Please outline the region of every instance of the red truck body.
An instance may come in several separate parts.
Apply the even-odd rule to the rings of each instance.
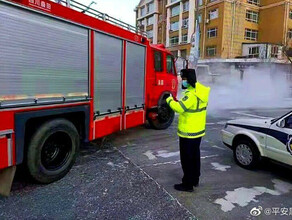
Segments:
[[[158,120],[160,104],[170,93],[176,97],[178,83],[174,62],[170,52],[161,45],[150,45],[149,41],[143,34],[123,28],[101,19],[96,18],[56,3],[44,0],[16,0],[12,1],[0,0],[0,72],[0,169],[17,165],[24,162],[29,163],[26,156],[29,145],[30,139],[43,123],[60,118],[70,121],[78,131],[81,141],[86,142],[129,128],[145,124],[147,119]]]

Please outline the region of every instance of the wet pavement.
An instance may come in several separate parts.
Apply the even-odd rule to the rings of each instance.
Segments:
[[[178,192],[173,189],[173,184],[180,183],[182,175],[179,157],[178,139],[175,134],[176,130],[175,124],[167,130],[161,131],[156,131],[149,129],[145,133],[145,129],[141,127],[127,131],[126,137],[120,134],[115,135],[114,142],[124,154],[151,176],[171,194],[176,198],[192,213],[199,219],[251,219],[255,218],[250,214],[251,210],[261,209],[260,219],[292,219],[292,183],[291,170],[267,161],[263,161],[259,168],[253,171],[243,169],[236,165],[233,159],[233,153],[230,149],[223,145],[221,141],[220,132],[227,120],[238,118],[277,117],[289,111],[289,109],[248,109],[242,110],[239,109],[235,110],[213,112],[209,113],[207,128],[207,134],[204,138],[201,147],[201,157],[202,167],[200,185],[193,193],[186,193]]]
[[[221,141],[220,132],[226,121],[234,118],[275,117],[285,113],[289,109],[282,109],[260,110],[250,109],[247,110],[209,112],[207,128],[207,134],[204,138],[201,145],[202,171],[200,186],[191,193],[176,192],[173,188],[173,184],[181,182],[182,173],[179,158],[178,139],[176,135],[176,121],[168,130],[158,131],[142,126],[112,135],[89,146],[83,147],[77,162],[68,175],[61,180],[49,185],[34,185],[23,180],[20,174],[15,181],[10,198],[0,198],[0,219],[158,219],[254,219],[249,212],[253,209],[262,212],[259,219],[292,219],[292,183],[291,170],[267,161],[263,162],[257,170],[251,171],[240,168],[235,164],[231,150],[224,146]]]
[[[0,198],[0,219],[194,219],[194,216],[189,212],[172,196],[168,193],[150,177],[121,154],[118,150],[113,147],[111,143],[98,143],[97,145],[93,145],[83,148],[77,162],[68,175],[61,180],[52,184],[46,185],[34,185],[25,181],[24,182],[20,176],[14,183],[12,192],[10,198]]]

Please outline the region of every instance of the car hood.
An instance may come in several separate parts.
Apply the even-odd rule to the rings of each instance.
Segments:
[[[271,121],[273,118],[258,119],[258,118],[256,119],[241,119],[231,120],[227,122],[228,124],[243,125],[253,126],[260,127],[269,127],[271,125]]]

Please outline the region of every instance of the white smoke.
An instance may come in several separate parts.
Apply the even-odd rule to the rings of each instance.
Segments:
[[[219,69],[220,76],[215,76],[215,83],[208,85],[211,87],[211,91],[209,103],[209,111],[213,111],[225,109],[266,108],[271,108],[292,107],[291,90],[292,83],[287,80],[287,74],[289,73],[279,71],[275,72],[271,72],[269,68],[263,67],[258,67],[254,68],[245,69],[243,76],[241,80],[240,71],[236,70],[229,70]],[[229,71],[229,75],[225,73]]]
[[[211,112],[227,109],[265,108],[286,108],[292,107],[292,81],[288,79],[289,72],[287,72],[276,69],[272,70],[271,67],[263,66],[252,67],[245,69],[242,80],[240,72],[233,67],[227,67],[223,65],[217,65],[216,68],[206,71],[206,68],[201,68],[205,71],[197,71],[197,80],[210,87],[211,87],[210,99],[209,100],[208,111]]]

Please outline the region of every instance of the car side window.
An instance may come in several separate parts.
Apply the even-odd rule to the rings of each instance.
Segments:
[[[155,72],[162,72],[163,70],[163,61],[162,54],[161,52],[155,51],[154,54],[154,60]]]
[[[285,128],[287,128],[292,129],[292,115],[291,115],[285,119]]]
[[[171,55],[167,55],[167,62],[166,60],[167,64],[167,73],[175,74],[174,63],[173,57]]]

